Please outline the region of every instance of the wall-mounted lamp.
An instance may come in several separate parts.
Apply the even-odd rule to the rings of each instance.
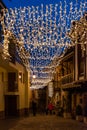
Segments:
[[[33,75],[34,80],[36,77],[36,75]]]
[[[19,72],[19,78],[22,82],[22,72]]]

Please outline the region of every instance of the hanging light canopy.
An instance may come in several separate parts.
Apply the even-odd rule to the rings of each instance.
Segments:
[[[4,21],[2,21],[2,25],[4,30],[4,35],[6,31],[7,31],[13,34],[16,38],[18,44],[16,45],[17,51],[24,64],[31,72],[31,77],[34,75],[32,74],[36,75],[36,79],[41,79],[41,83],[40,86],[45,86],[44,85],[44,81],[42,79],[42,78],[46,78],[48,83],[49,79],[52,80],[53,73],[55,72],[55,68],[58,64],[57,60],[54,59],[59,59],[56,57],[60,57],[61,53],[67,48],[74,45],[74,44],[71,40],[71,39],[68,34],[69,31],[70,33],[71,25],[72,21],[75,21],[80,19],[83,15],[83,14],[86,10],[87,6],[87,2],[85,1],[81,1],[77,3],[77,1],[73,3],[74,2],[67,3],[66,1],[62,2],[61,1],[57,4],[50,4],[45,6],[41,5],[42,6],[30,6],[11,9],[13,8],[7,9],[4,10]],[[42,81],[43,81],[43,85],[41,85]],[[35,83],[35,78],[34,81]],[[38,86],[38,81],[37,84]]]

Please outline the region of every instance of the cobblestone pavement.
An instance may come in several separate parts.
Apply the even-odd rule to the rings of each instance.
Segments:
[[[82,123],[84,122],[79,122],[75,120],[69,119],[65,119],[61,117],[59,117],[55,115],[36,115],[35,117],[31,116],[24,118],[20,119],[22,118],[16,119],[8,119],[1,121],[0,122],[0,130],[87,130],[87,124]]]

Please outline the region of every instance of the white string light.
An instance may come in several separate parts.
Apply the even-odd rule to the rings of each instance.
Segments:
[[[61,52],[64,52],[65,49],[69,47],[74,45],[74,44],[71,40],[67,34],[70,30],[72,21],[77,20],[79,20],[82,16],[84,12],[86,9],[87,2],[85,1],[81,1],[77,3],[77,0],[74,4],[73,2],[67,3],[66,1],[56,4],[50,4],[45,6],[44,7],[42,3],[41,6],[29,6],[22,8],[23,7],[11,9],[13,8],[4,10],[4,18],[5,18],[3,26],[4,26],[4,32],[8,31],[8,32],[12,33],[16,37],[17,43],[17,51],[23,63],[27,68],[31,69],[31,77],[33,74],[37,76],[36,77],[40,79],[45,77],[48,79],[47,82],[49,81],[49,77],[51,81],[52,80],[52,76],[55,71],[55,68],[58,64],[57,60],[54,59],[57,59],[55,58],[60,56]],[[6,43],[8,41],[4,39],[4,43]],[[54,69],[51,68],[55,65]],[[46,67],[51,69],[45,69]],[[9,37],[8,35],[7,39]],[[44,85],[44,80],[43,83]]]

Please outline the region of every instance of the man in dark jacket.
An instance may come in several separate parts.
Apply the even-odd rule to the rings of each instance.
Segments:
[[[35,99],[32,101],[32,106],[33,116],[36,116],[36,112],[37,106]]]

